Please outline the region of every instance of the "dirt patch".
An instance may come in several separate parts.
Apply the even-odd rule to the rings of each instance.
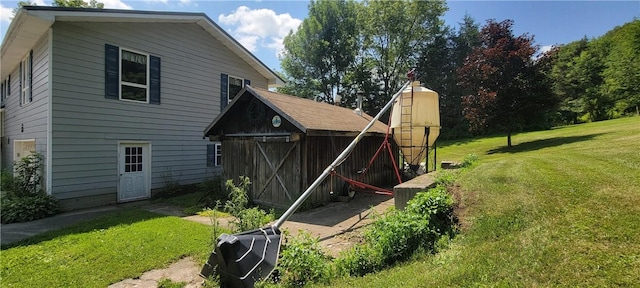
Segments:
[[[155,288],[158,286],[158,282],[164,279],[169,279],[174,282],[182,282],[186,283],[185,288],[190,288],[201,287],[205,280],[199,276],[200,268],[201,270],[200,264],[195,261],[190,257],[186,257],[172,264],[166,268],[153,270],[146,272],[139,277],[134,279],[130,278],[108,286],[110,288]]]
[[[456,184],[451,186],[447,187],[448,192],[451,194],[454,199],[454,207],[453,216],[458,228],[462,232],[467,231],[471,227],[472,223],[469,217],[469,207],[474,205],[477,201],[477,193],[473,192],[463,191],[459,185]]]

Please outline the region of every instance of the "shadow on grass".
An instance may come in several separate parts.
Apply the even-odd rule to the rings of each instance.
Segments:
[[[556,137],[545,139],[541,139],[522,143],[515,145],[511,147],[502,147],[494,149],[487,151],[487,154],[504,153],[515,153],[533,151],[545,148],[553,147],[557,146],[590,140],[598,136],[602,135],[602,133],[594,134],[578,136]]]
[[[135,223],[162,217],[167,217],[167,215],[163,215],[135,208],[126,208],[121,210],[116,210],[94,219],[81,221],[66,227],[45,232],[25,239],[10,243],[4,244],[0,247],[0,250],[3,250],[20,246],[27,246],[69,235],[86,233],[94,231],[104,230],[113,227],[124,225],[130,225]],[[60,214],[49,218],[41,219],[47,221],[56,221],[56,216],[60,217],[64,215]]]

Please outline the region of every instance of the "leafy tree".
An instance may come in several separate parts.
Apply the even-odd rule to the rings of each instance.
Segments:
[[[280,91],[295,94],[302,97],[333,103],[335,96],[344,94],[350,85],[347,81],[347,76],[354,67],[358,43],[357,39],[358,35],[356,28],[356,3],[352,1],[340,1],[320,0],[309,3],[309,16],[305,19],[296,33],[290,33],[284,40],[285,47],[281,61],[281,65],[288,76],[288,86]]]
[[[91,0],[87,2],[80,0],[53,0],[52,6],[59,7],[67,7],[90,8],[97,8],[102,9],[104,8],[104,4],[95,0]],[[14,16],[24,6],[37,6],[36,2],[26,1],[19,1],[16,6],[12,11]]]
[[[560,98],[561,102],[559,108],[559,120],[561,124],[574,124],[579,122],[578,117],[584,112],[584,102],[582,97],[586,88],[583,83],[579,79],[579,72],[576,61],[582,52],[586,51],[588,44],[588,40],[586,37],[562,46],[556,47],[546,53],[542,57],[553,63],[548,75],[552,83],[553,92]]]
[[[610,96],[615,102],[611,116],[616,117],[625,114],[633,113],[638,114],[640,103],[640,20],[634,20],[634,21],[613,29],[603,36],[599,41],[607,41],[611,43],[609,51],[605,58],[605,67],[602,72],[603,83],[601,88],[603,94]]]
[[[580,54],[575,60],[576,61],[573,72],[577,79],[578,86],[583,89],[581,98],[583,99],[585,116],[592,121],[606,120],[611,118],[610,110],[614,106],[615,102],[613,98],[606,94],[600,87],[605,82],[602,73],[606,66],[604,59],[608,53],[610,45],[609,41],[596,41],[589,42],[587,49]]]
[[[89,8],[97,8],[102,9],[104,8],[104,4],[99,2],[96,1],[98,0],[91,0],[88,2],[86,2],[82,0],[53,0],[52,6],[61,7],[68,7]]]
[[[378,93],[371,91],[365,111],[378,111],[402,85],[405,81],[404,75],[410,68],[415,67],[419,53],[427,43],[435,41],[434,37],[442,31],[443,20],[439,18],[444,15],[447,8],[444,1],[392,1],[370,0],[364,2],[365,8],[360,12],[358,20],[363,26],[363,54],[373,66],[371,72],[372,79],[380,88]]]
[[[533,59],[537,49],[533,44],[533,37],[526,34],[516,37],[512,33],[513,20],[507,20],[500,22],[493,20],[488,20],[486,25],[481,28],[480,35],[481,45],[473,49],[470,55],[465,59],[464,64],[458,71],[458,79],[463,87],[473,89],[474,93],[467,95],[463,97],[463,111],[465,116],[470,122],[470,128],[476,132],[498,131],[507,132],[507,146],[512,147],[511,135],[533,121],[542,114],[554,107],[557,101],[552,95],[549,88],[544,85],[543,76],[538,70]]]
[[[462,66],[464,60],[474,48],[480,44],[479,35],[479,25],[469,15],[465,15],[456,32],[448,27],[443,27],[439,34],[435,36],[434,41],[427,43],[420,54],[417,65],[418,76],[425,86],[439,92],[441,125],[443,129],[440,138],[447,139],[467,137],[469,125],[462,114],[461,97],[472,92],[458,85],[457,69]]]
[[[12,14],[14,17],[23,6],[37,6],[36,3],[29,1],[20,1],[17,3],[17,7],[13,8],[12,13]]]

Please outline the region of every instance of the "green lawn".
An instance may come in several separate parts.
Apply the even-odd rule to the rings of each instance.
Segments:
[[[164,267],[184,256],[192,256],[203,263],[213,247],[213,227],[184,220],[177,217],[164,216],[136,209],[129,209],[101,218],[81,223],[64,229],[43,234],[16,244],[1,251],[0,282],[2,287],[104,287],[124,279],[139,276],[145,271]]]
[[[513,138],[514,148],[505,149],[506,137],[494,137],[476,140],[447,143],[438,149],[438,160],[462,160],[466,154],[474,153],[479,156],[479,163],[458,177],[462,197],[458,204],[466,208],[463,214],[464,230],[451,242],[450,247],[436,255],[427,255],[382,272],[359,278],[349,278],[332,282],[333,287],[409,287],[490,286],[513,287],[558,286],[580,287],[607,286],[637,286],[640,282],[640,117],[634,117],[558,128],[547,131],[516,134]]]

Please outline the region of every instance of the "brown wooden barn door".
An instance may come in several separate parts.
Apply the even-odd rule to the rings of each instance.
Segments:
[[[252,200],[257,203],[263,204],[274,207],[286,208],[297,199],[300,194],[300,147],[299,142],[284,142],[286,141],[275,142],[275,140],[260,142],[262,141],[256,140],[254,155],[255,162],[254,168],[253,191]]]

